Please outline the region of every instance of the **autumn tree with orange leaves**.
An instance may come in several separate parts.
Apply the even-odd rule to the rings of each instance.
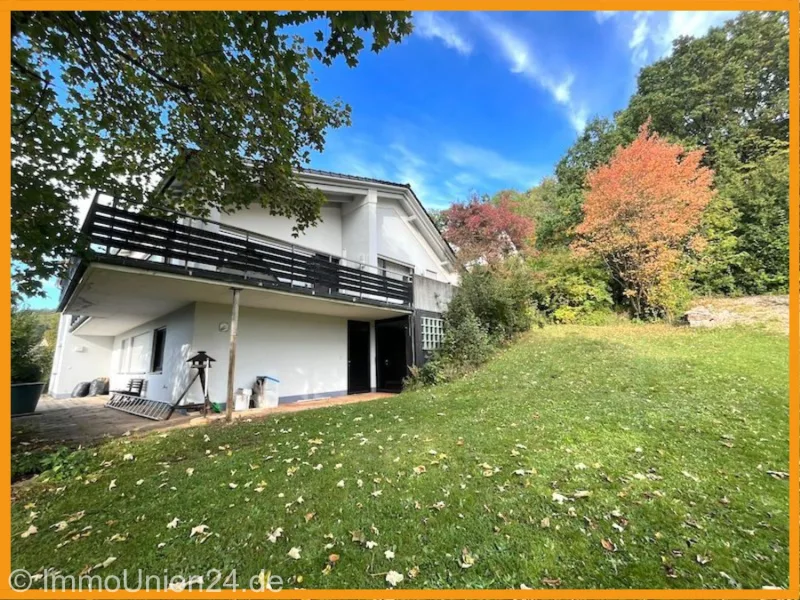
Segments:
[[[703,150],[688,151],[680,145],[669,142],[649,130],[649,121],[639,129],[638,137],[628,146],[618,148],[609,162],[589,172],[587,176],[587,191],[583,208],[584,220],[575,230],[579,237],[571,246],[576,253],[596,256],[604,261],[618,286],[620,293],[636,317],[671,315],[677,307],[674,297],[681,284],[681,259],[688,247],[701,245],[703,240],[694,234],[704,210],[716,192],[712,189],[713,171],[701,165]]]

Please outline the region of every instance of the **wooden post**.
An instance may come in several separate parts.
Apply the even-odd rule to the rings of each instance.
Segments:
[[[234,385],[236,352],[239,309],[240,288],[230,288],[233,292],[232,314],[231,318],[230,329],[229,359],[227,389],[226,416],[226,422],[230,422],[232,418],[234,399]]]

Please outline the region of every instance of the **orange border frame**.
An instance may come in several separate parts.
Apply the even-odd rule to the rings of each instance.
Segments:
[[[542,0],[525,2],[518,0],[414,0],[402,3],[377,0],[287,0],[280,2],[248,0],[51,0],[11,0],[0,12],[0,28],[6,41],[0,50],[3,64],[10,65],[10,10],[61,10],[65,9],[100,10],[209,10],[219,8],[228,10],[338,9],[342,10],[381,9],[454,10],[590,10],[603,9],[626,10],[764,10],[787,11],[790,16],[790,405],[789,421],[790,439],[789,490],[790,494],[789,589],[783,590],[435,590],[287,590],[265,593],[277,598],[324,599],[371,599],[386,598],[409,599],[435,598],[442,599],[526,599],[540,598],[587,599],[663,599],[674,598],[697,599],[796,599],[800,597],[800,430],[800,254],[800,86],[800,6],[796,0]],[[12,592],[8,585],[11,563],[10,504],[10,451],[0,467],[3,494],[0,500],[0,585],[1,597],[42,598],[62,597],[96,599],[117,597],[120,592],[44,592],[39,590]],[[248,598],[256,592],[236,591],[167,593],[145,592],[128,594],[135,597]],[[6,327],[0,341],[0,373],[6,385],[10,378],[10,333]],[[5,72],[1,104],[8,107],[1,125],[5,139],[10,140],[10,70]],[[9,190],[9,195],[3,198],[8,216],[10,207],[10,146],[2,146],[2,189]],[[10,413],[1,410],[0,448],[10,448]],[[10,314],[10,279],[1,300],[6,314]],[[10,240],[10,219],[0,219],[3,235]],[[10,253],[3,244],[2,252],[10,265]]]

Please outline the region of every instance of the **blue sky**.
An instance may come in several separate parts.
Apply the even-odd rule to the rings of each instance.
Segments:
[[[553,171],[553,167],[591,116],[610,116],[625,105],[634,90],[637,70],[669,53],[672,40],[681,35],[698,36],[736,14],[731,12],[599,12],[419,12],[414,14],[415,33],[376,55],[365,50],[357,67],[350,70],[342,60],[329,67],[314,65],[315,93],[329,100],[340,98],[352,107],[352,126],[329,132],[325,152],[313,155],[311,167],[411,184],[418,197],[429,208],[443,208],[474,193],[493,193],[505,188],[528,189]],[[55,308],[59,291],[52,284],[47,286],[47,297],[28,300],[32,308]],[[82,213],[88,208],[88,198],[76,201]]]
[[[442,208],[473,193],[492,193],[504,188],[527,189],[548,175],[590,116],[609,116],[624,106],[635,89],[635,76],[641,67],[669,53],[672,40],[681,35],[699,35],[736,14],[728,12],[638,12],[423,13],[414,13],[415,31],[409,38],[377,55],[365,53],[355,70],[341,63],[327,69],[316,68],[317,92],[326,98],[340,97],[352,106],[352,127],[331,132],[325,152],[313,158],[314,167],[410,183],[427,208]]]

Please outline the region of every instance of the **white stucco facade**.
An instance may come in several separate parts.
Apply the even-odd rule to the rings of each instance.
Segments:
[[[213,401],[222,402],[226,399],[230,333],[231,307],[223,304],[195,303],[112,337],[102,337],[103,343],[98,350],[97,337],[70,334],[67,347],[87,347],[79,353],[84,360],[67,359],[69,374],[62,383],[54,379],[50,394],[62,396],[80,382],[109,375],[111,389],[123,389],[132,377],[146,380],[144,395],[150,399],[174,403],[184,395],[183,404],[203,401],[200,386],[196,383],[184,394],[193,374],[186,361],[201,349],[216,360],[209,375],[209,394]],[[280,381],[279,392],[282,401],[295,401],[323,396],[340,395],[347,393],[347,318],[243,307],[240,311],[234,388],[253,388],[257,376],[267,375]],[[163,368],[159,371],[152,370],[153,337],[157,329],[165,330],[165,347]],[[131,348],[133,343],[144,351],[132,357]],[[375,374],[371,372],[372,388]]]
[[[72,391],[79,383],[90,382],[95,378],[108,377],[114,338],[110,336],[81,336],[70,333],[69,328],[71,317],[63,313],[60,318],[56,346],[53,357],[53,364],[48,389],[50,395],[62,397],[70,395]]]
[[[347,319],[329,316],[256,309],[244,307],[240,310],[234,388],[253,388],[257,376],[266,375],[280,380],[279,393],[284,402],[323,396],[345,394],[347,390]],[[227,375],[230,333],[220,330],[219,323],[229,323],[231,315],[230,306],[215,304],[198,304],[196,308],[194,347],[198,350],[204,350],[215,359],[209,387],[211,398],[219,401],[225,398],[227,387]]]
[[[110,378],[110,389],[123,389],[130,378],[143,378],[146,382],[145,395],[150,399],[174,403],[178,399],[188,383],[191,373],[186,361],[192,354],[194,333],[196,320],[195,305],[192,304],[114,336],[109,368]],[[155,331],[164,327],[166,334],[164,349],[163,369],[156,371],[152,369],[153,336]],[[130,348],[134,340],[142,350],[139,363],[131,365]],[[124,343],[127,352],[122,351]]]
[[[205,281],[194,275],[128,270],[123,266],[90,270],[75,303],[73,314],[83,314],[87,307],[95,312],[91,319],[70,333],[68,316],[62,317],[49,393],[63,398],[79,383],[103,376],[109,377],[111,389],[123,389],[132,377],[146,380],[143,396],[156,401],[191,403],[202,401],[199,384],[195,384],[183,395],[193,374],[186,361],[201,349],[215,359],[209,378],[209,391],[212,402],[226,401],[231,312],[229,283]],[[184,218],[182,223],[211,232],[253,236],[294,245],[304,252],[318,253],[356,272],[380,274],[381,260],[401,264],[411,273],[446,285],[458,279],[452,254],[408,186],[315,172],[302,177],[305,184],[320,190],[327,196],[319,223],[294,237],[294,220],[269,214],[268,210],[256,205],[232,214],[213,213],[210,222]],[[370,389],[377,388],[377,322],[412,315],[413,306],[359,306],[359,298],[324,299],[256,288],[247,291],[239,316],[234,389],[253,387],[257,376],[265,375],[280,380],[279,393],[282,403],[347,393],[349,384],[348,320],[369,322],[368,383]],[[163,361],[154,365],[156,330],[163,341]],[[191,271],[196,266],[192,261],[181,258],[168,263]],[[360,301],[378,299],[367,293]]]

